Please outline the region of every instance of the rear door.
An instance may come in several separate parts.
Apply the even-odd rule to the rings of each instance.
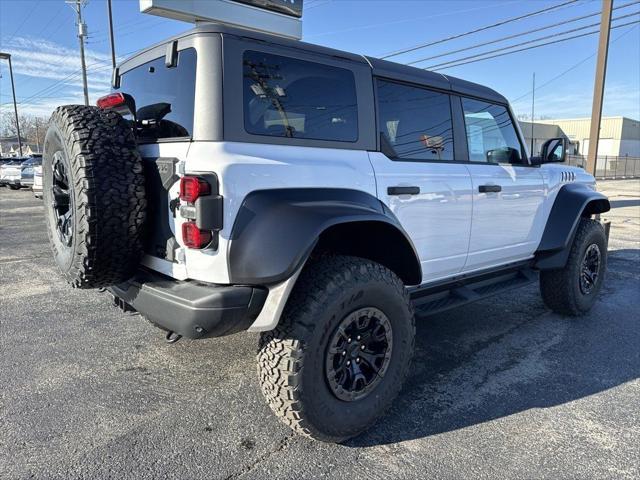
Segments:
[[[506,106],[463,97],[461,101],[465,122],[469,156],[468,168],[471,175],[473,195],[473,217],[468,255],[464,270],[469,271],[491,267],[531,257],[539,243],[544,226],[544,202],[546,195],[544,180],[539,168],[530,166],[509,110]]]
[[[370,152],[369,157],[375,170],[378,197],[391,209],[411,238],[419,254],[423,273],[423,283],[457,273],[463,268],[466,259],[471,227],[472,206],[471,195],[471,179],[465,163],[456,161],[458,152],[454,150],[453,124],[451,110],[450,97],[447,93],[378,78],[376,82],[378,111],[378,127],[381,145],[380,152]]]

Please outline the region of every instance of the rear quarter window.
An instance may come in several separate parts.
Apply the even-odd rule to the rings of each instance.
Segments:
[[[243,93],[244,127],[247,133],[267,136],[348,142],[356,142],[358,138],[358,112],[355,79],[353,73],[346,69],[298,59],[253,51],[245,51],[243,58]]]
[[[164,56],[143,64],[122,74],[119,91],[132,95],[135,100],[138,119],[144,126],[139,135],[142,141],[158,139],[191,137],[193,133],[196,68],[196,52],[193,47],[179,51],[177,67],[166,68]]]

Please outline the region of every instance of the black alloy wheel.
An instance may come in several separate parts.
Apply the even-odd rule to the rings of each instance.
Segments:
[[[388,367],[391,356],[393,342],[391,325],[386,315],[381,310],[371,307],[359,309],[346,316],[337,327],[327,348],[326,359],[326,377],[332,392],[339,399],[345,401],[353,401],[362,399],[372,392],[382,379]]]
[[[72,185],[69,179],[66,166],[63,160],[64,151],[56,151],[53,156],[52,163],[51,207],[53,211],[53,217],[55,220],[57,234],[62,244],[66,246],[71,246],[73,239],[74,221],[73,194]]]
[[[600,273],[601,259],[602,256],[598,245],[594,243],[590,245],[586,250],[582,260],[579,283],[580,281],[580,290],[585,295],[590,295],[594,289]]]

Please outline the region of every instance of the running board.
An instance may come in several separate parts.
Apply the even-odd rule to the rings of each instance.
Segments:
[[[489,297],[493,295],[534,283],[538,278],[538,273],[529,267],[516,266],[507,269],[461,278],[455,281],[436,285],[429,285],[411,290],[410,293],[417,317],[423,317],[448,310]]]

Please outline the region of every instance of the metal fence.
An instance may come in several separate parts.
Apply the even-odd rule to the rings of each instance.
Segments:
[[[595,177],[598,179],[621,179],[640,178],[640,158],[627,156],[605,156],[597,156]],[[568,155],[565,164],[585,168],[587,163],[587,157],[582,155]]]

